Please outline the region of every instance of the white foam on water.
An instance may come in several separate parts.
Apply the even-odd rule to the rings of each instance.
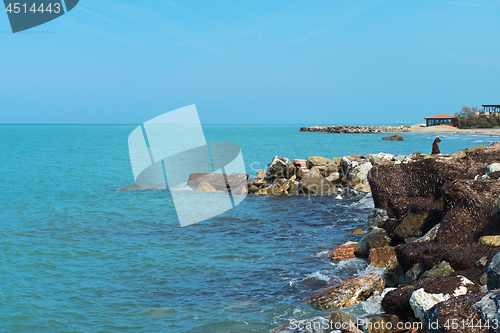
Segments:
[[[180,184],[169,186],[170,191],[192,191],[193,189],[185,183],[184,184]]]
[[[366,268],[366,262],[364,259],[356,258],[346,260],[335,263],[329,263],[334,267],[333,272],[336,273],[344,273],[352,275],[357,273],[365,268]]]

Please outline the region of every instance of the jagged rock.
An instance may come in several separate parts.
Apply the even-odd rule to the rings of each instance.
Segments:
[[[352,237],[366,233],[363,230],[358,228],[358,229],[353,230],[353,231],[345,236],[343,237],[345,238]]]
[[[370,250],[368,262],[370,266],[384,268],[384,274],[383,278],[387,286],[397,286],[402,273],[402,269],[398,262],[394,248],[394,247],[387,246],[385,247],[375,248]]]
[[[349,242],[347,243],[339,246],[332,250],[327,253],[327,256],[331,259],[337,261],[341,261],[350,259],[355,258],[354,251],[356,247],[357,243],[353,242]]]
[[[376,228],[374,227],[382,228],[387,220],[389,219],[389,217],[386,210],[375,208],[369,214],[367,218],[370,228]]]
[[[369,251],[374,248],[389,246],[390,244],[390,239],[387,235],[386,231],[378,228],[374,228],[374,229],[362,238],[358,243],[356,247],[354,252],[356,256],[361,257],[366,257],[369,255]]]
[[[306,302],[311,304],[315,308],[319,310],[325,310],[330,309],[335,310],[354,305],[367,300],[375,292],[381,293],[384,289],[384,281],[379,275],[371,273],[366,275],[344,279],[337,279],[331,282],[325,287],[306,298]]]
[[[488,257],[486,256],[485,256],[481,258],[476,262],[476,267],[484,267],[486,266],[488,261]]]
[[[489,147],[484,145],[480,145],[478,146],[477,146],[466,149],[467,153],[476,151],[477,150],[481,150],[486,149]]]
[[[276,178],[284,178],[288,179],[295,174],[295,167],[291,161],[287,158],[283,157],[275,156],[272,161],[268,166],[267,177]]]
[[[461,150],[457,152],[451,155],[450,154],[450,158],[455,159],[460,159],[465,157],[466,155],[466,150]]]
[[[197,190],[201,192],[217,192],[217,191],[208,181],[204,180],[197,186]]]
[[[403,137],[401,135],[397,134],[393,134],[382,138],[382,140],[389,141],[403,141]]]
[[[479,323],[481,319],[481,311],[477,309],[472,309],[471,307],[484,296],[481,294],[477,294],[475,295],[464,295],[453,297],[436,305],[425,313],[425,321],[429,333],[445,333],[449,332],[458,333],[488,333],[489,331],[485,324],[480,325]]]
[[[435,239],[439,230],[441,224],[439,223],[436,225],[423,236],[414,241],[417,242],[423,242],[430,241]]]
[[[307,163],[309,168],[313,168],[315,166],[324,166],[328,164],[337,164],[332,160],[324,157],[316,156],[309,156],[311,157],[307,157]]]
[[[349,174],[349,183],[352,188],[359,192],[368,193],[371,191],[367,178],[369,172],[372,167],[371,163],[362,163],[354,168]]]
[[[404,322],[398,317],[394,315],[388,314],[376,314],[372,315],[369,315],[361,319],[363,332],[370,333],[392,333],[407,332],[404,328]],[[402,329],[398,329],[399,326]]]
[[[300,180],[298,187],[298,192],[304,194],[318,194],[322,195],[329,194],[336,192],[336,189],[334,185],[323,177],[319,178],[308,178]]]
[[[424,272],[422,263],[415,263],[405,274],[405,281],[406,285],[411,286],[415,286],[417,285],[420,278]]]
[[[487,166],[485,174],[487,175],[494,172],[500,171],[500,163],[493,163]]]
[[[393,158],[394,161],[397,162],[403,162],[405,160],[406,156],[404,155],[395,155]]]
[[[336,164],[326,164],[328,165],[315,166],[311,168],[311,171],[316,170],[318,171],[321,176],[326,177],[330,176],[333,173],[338,173],[340,166]]]
[[[256,192],[254,193],[257,195],[267,195],[268,193],[268,189],[266,188],[262,188],[260,189]]]
[[[208,183],[216,190],[223,191],[227,191],[229,183],[231,187],[235,187],[247,184],[248,178],[248,174],[235,173],[228,175],[220,173],[193,173],[189,175],[187,185],[193,188],[198,188],[203,182],[202,189]]]
[[[258,171],[257,169],[257,178],[261,180],[263,180],[266,176],[267,172],[268,171],[259,169]]]
[[[473,282],[464,277],[459,275],[460,276],[449,277],[433,280],[425,287],[419,288],[413,292],[410,298],[410,305],[416,317],[424,321],[425,312],[430,309],[435,305],[448,299],[454,296],[458,296],[479,291],[479,287]],[[447,281],[448,285],[430,285],[433,283],[442,283]],[[431,288],[437,286],[439,287],[437,291],[433,288]],[[431,291],[426,291],[426,289],[434,289]]]
[[[432,268],[424,273],[419,280],[418,285],[422,284],[429,281],[433,280],[439,277],[449,276],[451,274],[455,271],[449,264],[448,262],[444,261],[442,261],[442,262],[436,265]]]
[[[285,193],[288,188],[289,184],[287,180],[288,179],[282,178],[276,178],[273,183],[268,190],[268,194],[279,195],[277,194]]]
[[[292,163],[298,168],[303,167],[308,168],[307,161],[308,160],[300,159],[295,159],[291,161],[293,162]]]
[[[248,193],[251,194],[257,194],[257,193],[260,189],[260,187],[255,185],[250,184],[248,187]]]
[[[500,246],[500,235],[495,235],[497,236],[484,236],[480,238],[479,237],[478,244],[481,245],[487,245],[496,246]]]
[[[287,191],[288,194],[298,194],[299,182],[295,180],[291,179],[289,181],[288,179],[289,185]]]
[[[324,178],[320,171],[317,167],[313,167],[312,169],[308,169],[302,170],[302,168],[301,167],[300,177],[302,180],[311,179],[324,179]]]
[[[396,315],[401,318],[407,321],[411,321],[414,317],[414,314],[409,302],[412,294],[416,289],[409,287],[397,289],[391,291],[386,294],[382,301],[382,307],[385,312]]]
[[[338,183],[340,181],[341,177],[341,176],[339,172],[334,172],[327,176],[326,179],[327,180],[332,183]]]
[[[392,162],[394,155],[382,153],[378,153],[380,154],[373,154],[371,157],[371,163],[374,165],[380,165],[393,163]]]
[[[487,282],[488,290],[496,289],[500,289],[500,252],[498,252],[492,259],[487,270]]]
[[[244,195],[248,193],[248,186],[246,185],[242,185],[238,187],[238,188],[233,191],[231,191],[232,194],[239,195]]]
[[[479,295],[484,296],[469,308],[473,311],[479,311],[483,323],[488,322],[492,329],[491,331],[496,333],[500,332],[500,327],[497,326],[500,322],[500,311],[499,307],[500,301],[500,294],[496,291],[485,295]],[[489,332],[487,330],[483,332]]]
[[[411,214],[411,210],[403,219],[400,225],[396,228],[395,233],[398,236],[403,239],[405,239],[413,235],[423,227],[425,219],[429,216],[428,212],[418,214],[412,213]]]

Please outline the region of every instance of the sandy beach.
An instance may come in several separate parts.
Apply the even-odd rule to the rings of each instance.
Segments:
[[[418,124],[410,126],[410,132],[421,133],[442,133],[465,134],[474,134],[485,135],[500,136],[500,129],[460,129],[449,126],[442,125],[438,126],[432,126],[428,127],[424,124]]]

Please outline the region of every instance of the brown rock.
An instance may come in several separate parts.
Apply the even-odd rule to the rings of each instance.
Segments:
[[[352,237],[366,233],[363,230],[358,228],[358,229],[353,230],[352,232],[345,236],[343,237],[345,238]]]
[[[295,159],[293,160],[292,161],[292,162],[297,168],[302,167],[303,167],[307,168],[307,160],[301,159]]]
[[[331,260],[340,261],[346,260],[350,259],[355,258],[354,251],[355,248],[357,244],[357,243],[352,242],[354,243],[350,243],[343,245],[339,246],[332,250],[327,253],[327,255]]]
[[[387,286],[397,286],[399,282],[399,278],[403,272],[401,266],[399,265],[394,247],[388,246],[384,247],[371,249],[369,257],[368,262],[371,266],[376,267],[384,268],[384,276]]]
[[[310,303],[313,307],[319,310],[325,310],[329,309],[334,310],[354,305],[367,300],[371,296],[376,292],[381,293],[384,288],[384,281],[379,275],[371,273],[367,275],[345,279],[337,279],[328,284],[327,286],[311,295],[305,299],[305,303]]]
[[[315,179],[303,179],[299,181],[298,192],[302,194],[317,194],[322,195],[334,193],[336,190],[334,185],[323,177],[318,179],[314,178]]]

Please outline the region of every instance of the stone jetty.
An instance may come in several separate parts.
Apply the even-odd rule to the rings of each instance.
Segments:
[[[380,133],[403,132],[409,132],[411,131],[409,126],[346,126],[342,125],[340,126],[323,126],[303,127],[299,130],[302,132],[315,132],[338,133],[344,134],[355,133]]]
[[[359,275],[332,280],[324,287],[305,298],[305,302],[323,313],[322,317],[307,319],[301,318],[300,325],[312,328],[308,330],[295,330],[296,323],[285,324],[272,332],[333,332],[412,332],[470,332],[500,332],[500,172],[497,163],[500,163],[500,141],[488,147],[482,146],[462,150],[452,155],[414,155],[404,163],[393,158],[381,163],[373,164],[366,176],[375,206],[367,219],[367,233],[358,235],[356,241],[333,249],[326,255],[333,261],[350,260],[354,257],[365,258],[370,266]],[[357,318],[347,309],[358,303],[365,304],[372,309],[378,306],[378,310]],[[319,319],[322,325],[316,325]]]

